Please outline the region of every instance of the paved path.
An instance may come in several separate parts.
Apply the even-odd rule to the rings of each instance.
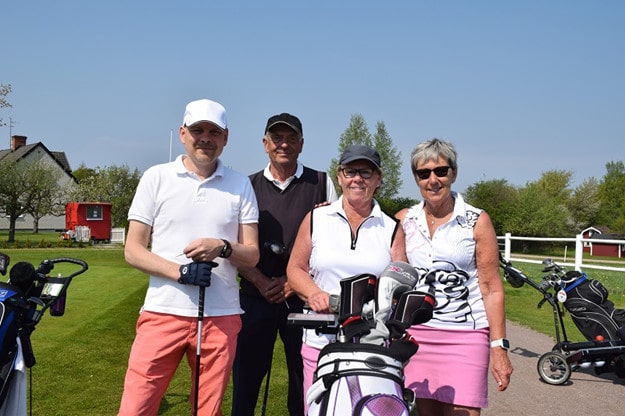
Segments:
[[[584,416],[588,415],[617,416],[625,415],[625,379],[620,379],[613,373],[596,376],[592,369],[574,371],[566,384],[558,386],[549,385],[541,380],[536,368],[539,357],[553,348],[554,340],[549,337],[508,321],[507,332],[512,347],[509,353],[514,369],[510,386],[505,392],[498,392],[493,377],[489,374],[489,388],[490,406],[482,411],[483,416],[505,415],[510,416],[530,416],[549,415]]]

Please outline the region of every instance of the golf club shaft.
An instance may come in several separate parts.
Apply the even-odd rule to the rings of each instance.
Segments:
[[[196,352],[195,374],[194,391],[194,400],[193,415],[197,416],[198,412],[199,387],[200,375],[201,347],[202,336],[203,322],[205,290],[205,286],[199,286],[198,315],[197,331]]]
[[[271,363],[266,376],[265,389],[264,394],[263,403],[261,411],[261,416],[265,416],[266,414],[267,400],[268,400],[269,386],[271,371],[272,361]]]

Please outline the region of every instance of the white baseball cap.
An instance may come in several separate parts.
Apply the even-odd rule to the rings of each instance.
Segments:
[[[214,124],[223,130],[227,128],[226,114],[225,109],[221,104],[207,99],[201,99],[199,100],[193,101],[187,104],[183,119],[183,125],[189,127],[200,122],[209,122]]]

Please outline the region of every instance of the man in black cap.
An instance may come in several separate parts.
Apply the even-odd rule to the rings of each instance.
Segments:
[[[284,345],[289,378],[289,384],[287,404],[290,416],[304,416],[303,371],[301,354],[302,328],[287,326],[287,315],[292,312],[302,312],[303,303],[292,291],[286,280],[286,269],[289,255],[302,219],[317,204],[338,199],[331,179],[327,174],[304,166],[298,161],[304,142],[302,125],[297,117],[287,113],[269,117],[262,140],[265,151],[269,157],[269,163],[264,169],[249,176],[259,204],[259,242],[261,250],[259,263],[254,267],[239,269],[241,306],[245,312],[242,316],[243,326],[238,336],[237,349],[233,371],[233,399],[232,416],[253,416],[263,379],[270,371],[275,341],[279,332]]]

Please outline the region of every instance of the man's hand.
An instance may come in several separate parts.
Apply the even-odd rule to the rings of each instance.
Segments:
[[[219,263],[211,262],[194,262],[187,264],[181,265],[179,269],[180,271],[180,277],[177,282],[185,285],[189,284],[199,286],[206,287],[210,286],[211,278],[212,268],[217,267]]]
[[[270,303],[274,304],[283,302],[294,293],[288,284],[285,274],[284,276],[278,277],[273,277],[270,279],[265,278],[259,281],[256,286],[265,299]]]

